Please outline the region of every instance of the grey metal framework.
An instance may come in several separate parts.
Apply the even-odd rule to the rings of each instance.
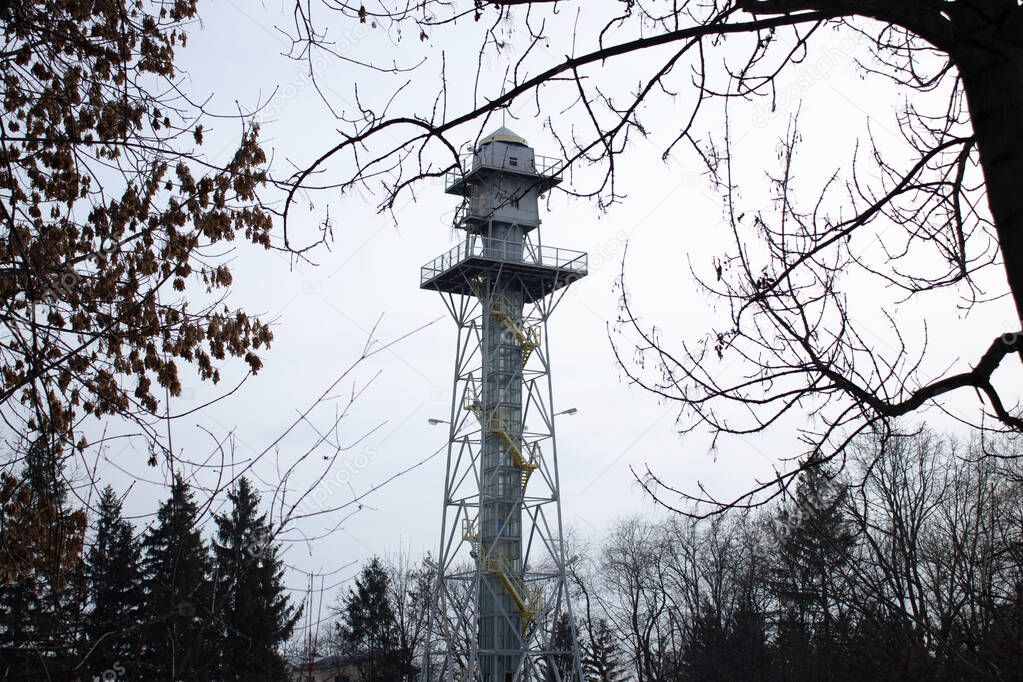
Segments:
[[[458,328],[440,544],[427,643],[419,678],[425,682],[516,682],[530,680],[582,680],[579,652],[567,581],[560,499],[547,321],[572,282],[586,275],[586,253],[540,245],[538,199],[561,180],[561,162],[536,156],[521,138],[502,127],[482,141],[447,178],[446,191],[463,198],[455,224],[466,232],[466,240],[421,268],[421,288],[439,291]],[[555,636],[558,618],[567,613],[570,639]]]

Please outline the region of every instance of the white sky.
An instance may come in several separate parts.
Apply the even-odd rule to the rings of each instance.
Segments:
[[[319,266],[293,265],[279,253],[260,253],[240,242],[232,257],[235,282],[230,303],[274,321],[275,342],[260,373],[233,396],[174,425],[174,450],[193,460],[204,460],[230,431],[235,434],[234,460],[241,463],[263,451],[356,359],[378,319],[377,338],[386,341],[437,321],[362,364],[337,393],[368,386],[341,425],[344,442],[380,426],[336,464],[316,496],[332,506],[351,498],[345,480],[360,493],[443,447],[447,427],[427,425],[428,417],[448,418],[456,330],[437,295],[419,290],[419,267],[454,244],[449,221],[457,202],[436,183],[417,188],[415,202],[405,195],[393,218],[375,213],[376,198],[312,192],[313,211],[300,210],[294,229],[312,236],[315,222],[329,208],[335,222],[334,248],[313,254]],[[709,189],[692,157],[682,153],[663,164],[659,155],[688,112],[686,92],[674,99],[661,95],[641,114],[651,139],[636,138],[618,165],[618,179],[628,199],[602,214],[589,202],[554,193],[542,228],[544,243],[590,252],[590,273],[560,305],[549,328],[554,365],[555,409],[578,408],[578,415],[557,417],[564,521],[580,537],[597,540],[611,520],[623,515],[656,513],[629,471],[649,465],[665,479],[693,490],[698,480],[722,494],[743,490],[757,476],[767,476],[779,458],[796,454],[791,421],[766,435],[721,441],[713,454],[705,437],[677,435],[677,407],[625,383],[608,338],[618,314],[615,282],[628,239],[627,284],[645,321],[657,324],[666,343],[699,339],[716,319],[709,298],[697,291],[687,269],[711,274],[711,258],[728,247],[721,197]],[[226,114],[271,100],[262,135],[279,171],[308,163],[337,139],[335,122],[303,73],[304,66],[281,55],[289,46],[277,27],[289,24],[289,0],[212,0],[201,4],[202,25],[194,27],[179,61],[193,97],[213,96],[211,107]],[[770,202],[764,173],[775,171],[777,137],[801,101],[805,132],[802,181],[814,188],[834,169],[848,163],[869,120],[877,137],[898,142],[892,110],[900,97],[876,78],[864,80],[846,56],[853,43],[838,43],[834,44],[786,82],[776,111],[752,107],[735,113],[742,201],[754,209]],[[362,561],[406,547],[414,556],[438,547],[444,459],[443,453],[371,495],[360,513],[334,512],[298,523],[288,537],[330,535],[288,545],[289,585],[300,590],[306,585],[300,570],[330,573],[328,587],[354,575]],[[1011,306],[1003,301],[964,321],[946,298],[898,313],[911,334],[927,316],[936,351],[935,372],[981,354],[994,334],[1011,327]],[[415,62],[422,53],[434,60],[445,50],[454,99],[471,97],[476,40],[449,40],[442,31],[425,44],[411,35],[396,45],[385,34],[335,22],[331,34],[358,59]],[[164,495],[165,470],[146,468],[143,443],[114,442],[99,470],[120,487],[127,474],[139,480],[125,503],[130,514],[150,515]],[[400,80],[372,78],[350,65],[329,64],[319,78],[335,108],[351,111],[353,80],[365,101],[382,101]],[[331,423],[335,401],[318,410],[279,444],[279,455],[256,466],[264,491],[278,479],[276,464],[289,467]],[[431,63],[396,104],[395,112],[426,112],[437,87]],[[507,123],[542,154],[558,153],[526,102]],[[192,410],[238,379],[243,368],[236,362],[217,391],[192,381],[171,412]],[[646,58],[589,72],[602,84],[629,89]],[[210,156],[237,136],[237,122],[208,122]],[[300,465],[290,488],[300,490],[322,473],[324,462],[315,454]],[[858,320],[878,333],[878,344],[890,342],[873,309]],[[536,63],[556,63],[572,48],[552,43]],[[588,187],[593,173],[583,168],[571,178],[573,186]],[[976,342],[959,348],[966,331],[979,330]],[[478,27],[468,21],[455,34],[472,37]],[[505,68],[499,59],[489,60],[495,74]],[[198,480],[210,483],[210,470],[201,471]],[[616,336],[628,354],[629,337]],[[936,409],[925,418],[941,424]],[[499,79],[487,93],[500,94]]]

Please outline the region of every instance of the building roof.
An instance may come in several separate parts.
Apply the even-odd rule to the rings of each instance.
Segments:
[[[502,126],[480,140],[479,147],[492,142],[503,142],[528,146],[527,141],[523,138],[504,126]]]
[[[356,654],[316,656],[312,658],[297,656],[290,661],[291,670],[308,672],[310,671],[339,670],[346,667],[375,659],[374,655],[365,652]],[[413,665],[409,665],[406,672],[418,672],[418,667]],[[386,654],[395,652],[382,652]]]

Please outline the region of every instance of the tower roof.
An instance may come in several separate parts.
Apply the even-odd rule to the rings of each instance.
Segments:
[[[503,142],[528,146],[527,141],[506,127],[502,126],[480,140],[479,145],[481,147],[486,144],[493,142]]]

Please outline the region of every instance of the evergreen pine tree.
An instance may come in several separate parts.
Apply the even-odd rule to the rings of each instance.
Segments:
[[[389,588],[389,577],[377,558],[373,558],[363,569],[354,589],[350,589],[340,610],[343,619],[336,624],[343,652],[356,661],[362,682],[393,682],[404,679],[411,667],[407,652],[400,651],[397,623],[388,598]]]
[[[81,560],[86,522],[84,510],[70,510],[67,500],[67,488],[59,452],[40,439],[30,445],[24,455],[24,466],[19,478],[4,474],[0,475],[0,576],[0,675],[5,679],[57,679],[70,675],[76,664],[76,646],[81,626]]]
[[[546,671],[545,676],[546,682],[576,682],[576,678],[573,673],[573,664],[572,651],[573,647],[572,626],[571,620],[566,612],[561,612],[555,622],[549,648],[552,653],[546,657]]]
[[[219,589],[218,647],[220,654],[220,678],[224,680],[263,680],[275,682],[287,678],[286,662],[281,652],[301,614],[289,603],[283,583],[283,565],[278,555],[279,549],[271,537],[271,529],[265,515],[258,512],[259,497],[246,478],[241,478],[235,488],[227,494],[232,507],[227,514],[216,516],[217,536],[213,546]]]
[[[621,654],[619,644],[606,619],[598,619],[595,624],[590,635],[583,648],[583,670],[588,682],[621,682],[626,679],[627,675],[621,660]]]
[[[144,625],[141,646],[137,652],[135,665],[142,679],[167,680],[206,680],[211,678],[214,665],[212,606],[213,595],[209,555],[198,526],[198,512],[190,487],[179,475],[174,477],[169,498],[159,508],[155,525],[148,529],[143,542]]]
[[[777,651],[779,663],[788,676],[825,680],[840,679],[842,664],[837,657],[848,634],[843,632],[846,622],[839,609],[843,601],[842,568],[850,559],[855,537],[844,510],[847,492],[823,463],[811,464],[801,476],[796,489],[795,504],[779,513],[779,544],[776,567],[773,571],[772,588],[779,599],[781,610],[778,626]]]
[[[112,487],[108,486],[101,492],[98,504],[95,537],[86,557],[86,586],[91,609],[86,619],[83,653],[85,657],[85,669],[91,671],[116,670],[116,666],[125,668],[131,660],[135,644],[139,636],[140,612],[142,607],[141,576],[141,549],[132,524],[123,518],[121,504]]]
[[[659,679],[680,679],[690,682],[769,682],[774,679],[771,673],[771,662],[764,614],[748,597],[740,596],[740,601],[732,606],[723,619],[720,613],[708,604],[696,614],[685,642],[681,657],[682,669],[679,678],[664,677]],[[785,680],[814,680],[817,678],[784,677]]]

